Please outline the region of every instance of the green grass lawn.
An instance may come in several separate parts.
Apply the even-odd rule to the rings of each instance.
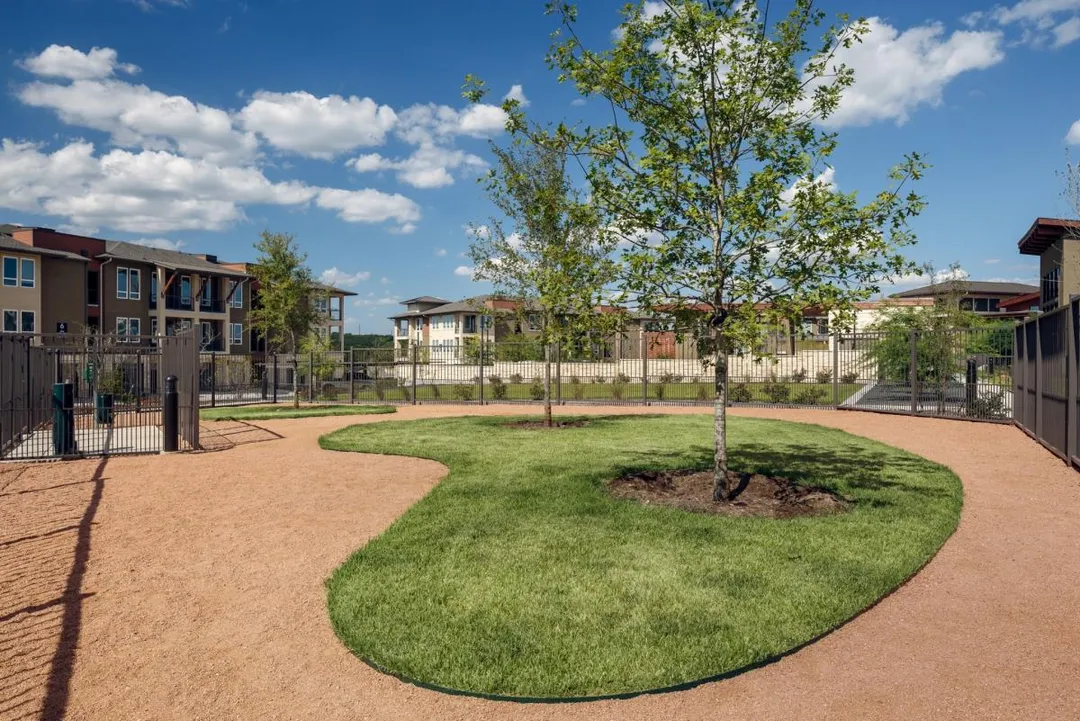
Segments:
[[[396,409],[392,406],[332,405],[292,407],[291,403],[268,406],[254,406],[203,408],[200,412],[200,420],[260,420],[336,416],[393,413]]]
[[[588,426],[548,432],[505,427],[506,419],[472,417],[357,425],[323,437],[323,448],[432,458],[449,466],[449,476],[377,538],[353,555],[327,580],[329,613],[338,635],[354,653],[381,669],[429,684],[474,693],[540,698],[621,694],[676,685],[731,672],[795,648],[856,615],[919,569],[957,527],[962,501],[961,483],[948,469],[891,447],[824,427],[731,417],[729,435],[733,467],[781,475],[831,489],[854,501],[853,511],[838,516],[777,520],[702,515],[611,499],[602,483],[629,470],[710,466],[711,416],[594,418]]]
[[[788,389],[786,398],[772,399],[767,392],[768,383],[756,381],[743,383],[733,382],[731,388],[741,387],[743,395],[737,402],[786,403],[805,405],[833,405],[833,384],[799,383],[780,383]],[[642,400],[645,387],[641,382],[618,384],[609,382],[596,383],[584,378],[580,384],[572,384],[564,376],[560,397],[564,401],[606,401],[625,402]],[[649,382],[647,390],[650,401],[687,401],[712,402],[713,384],[691,382],[669,383]],[[463,379],[460,383],[420,383],[417,387],[417,401],[479,400],[476,384]],[[358,384],[354,387],[357,402],[386,401],[407,402],[412,400],[412,387],[408,385],[381,389],[382,398],[371,386]],[[514,383],[506,381],[504,397],[499,398],[490,384],[485,383],[484,400],[532,401],[531,383]],[[859,390],[863,384],[842,382],[838,387],[841,402]],[[333,400],[348,401],[347,381],[346,390],[333,396]],[[306,398],[306,389],[301,389],[302,396]],[[558,392],[553,383],[553,396]]]

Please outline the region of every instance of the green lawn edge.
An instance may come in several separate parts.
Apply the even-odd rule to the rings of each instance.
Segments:
[[[868,611],[895,592],[914,577],[934,558],[958,527],[963,507],[963,487],[958,477],[948,468],[917,455],[861,436],[818,424],[760,419],[733,419],[734,425],[762,423],[813,429],[836,438],[849,438],[866,448],[878,448],[918,462],[948,478],[955,490],[955,505],[947,525],[919,561],[905,574],[860,607],[828,627],[788,647],[736,667],[659,685],[606,692],[579,694],[531,694],[494,692],[444,683],[407,672],[381,662],[366,654],[351,642],[349,633],[333,612],[333,589],[335,582],[347,568],[369,548],[391,534],[419,507],[455,475],[454,463],[450,463],[439,453],[413,449],[405,453],[385,448],[365,452],[420,458],[441,462],[448,466],[448,473],[434,489],[417,502],[385,530],[349,556],[326,581],[331,622],[339,638],[353,654],[375,670],[420,687],[449,694],[527,703],[565,703],[628,698],[640,695],[671,692],[733,677],[775,662],[814,643]],[[322,436],[319,441],[321,447],[328,450],[355,452],[343,439],[356,430],[370,431],[371,425],[348,427]],[[477,421],[489,426],[500,426],[515,420],[537,418],[533,415],[495,418],[487,416],[465,416],[453,419],[455,423]],[[613,419],[639,422],[645,420],[675,417],[655,414],[646,416],[637,415],[605,416],[599,420]],[[392,421],[378,426],[431,426],[443,419],[426,419],[414,421]],[[685,467],[686,463],[666,464],[645,463],[642,468]],[[793,523],[789,520],[765,521],[772,524]],[[613,503],[636,505],[632,501],[613,501]],[[598,421],[596,416],[579,416]],[[538,431],[516,431],[528,434]],[[729,519],[738,523],[745,519]],[[578,416],[559,416],[564,419]]]
[[[396,407],[388,405],[369,406],[359,405],[305,405],[295,408],[290,404],[269,405],[208,408],[200,409],[200,421],[247,421],[360,415],[396,413]]]

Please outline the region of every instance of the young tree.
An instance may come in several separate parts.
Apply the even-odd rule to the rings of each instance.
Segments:
[[[562,20],[547,59],[584,96],[598,96],[610,105],[611,126],[585,129],[568,138],[584,162],[596,202],[631,248],[624,255],[624,290],[644,308],[698,316],[698,341],[711,357],[715,381],[714,442],[715,500],[730,499],[736,480],[727,473],[726,417],[728,352],[737,344],[753,346],[764,329],[796,318],[805,307],[842,308],[876,293],[881,281],[913,269],[898,250],[915,241],[907,221],[923,207],[922,199],[906,188],[925,168],[914,153],[890,172],[890,187],[865,204],[833,187],[827,161],[837,147],[837,135],[822,128],[854,80],[852,70],[835,61],[835,54],[859,41],[868,25],[839,17],[839,25],[825,28],[820,46],[812,47],[805,36],[825,20],[811,0],[796,0],[788,14],[773,22],[768,5],[740,0],[669,0],[629,5],[610,49],[596,51],[585,48],[575,32],[576,8],[554,1],[547,8]]]
[[[264,231],[255,246],[259,254],[252,272],[258,286],[259,306],[251,310],[249,317],[253,329],[266,339],[267,353],[291,353],[293,368],[293,407],[299,406],[298,380],[301,340],[310,334],[319,316],[313,300],[315,286],[311,271],[306,264],[306,255],[299,250],[293,235]]]
[[[585,202],[568,175],[566,139],[537,128],[514,134],[508,147],[491,146],[497,162],[486,180],[488,193],[499,214],[485,226],[473,226],[470,256],[475,266],[475,279],[491,281],[497,294],[516,301],[517,323],[538,330],[538,340],[544,349],[544,422],[551,427],[551,345],[562,344],[588,334],[606,335],[616,330],[620,314],[599,312],[605,285],[613,276],[610,236],[603,228],[595,208]]]

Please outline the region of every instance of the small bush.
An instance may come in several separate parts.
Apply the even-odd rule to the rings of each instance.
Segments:
[[[844,384],[852,384],[856,383],[858,377],[856,372],[846,372],[840,376],[840,382]]]
[[[473,400],[475,390],[475,386],[468,384],[454,384],[452,390],[452,397],[454,400],[469,401]]]
[[[412,402],[412,396],[411,389],[403,386],[402,389],[403,398],[405,402]]]
[[[614,382],[611,387],[611,395],[613,400],[618,401],[623,400],[626,387],[624,383]]]
[[[816,380],[818,384],[827,384],[831,383],[832,379],[832,369],[822,369],[816,372]]]
[[[800,405],[817,405],[822,404],[825,400],[827,393],[826,389],[812,386],[798,390],[793,397],[793,403]]]
[[[336,399],[336,394],[334,384],[329,382],[325,382],[321,384],[320,391],[320,400],[331,401]]]
[[[539,376],[533,377],[533,379],[529,389],[531,400],[538,401],[544,400],[545,393],[543,381]]]
[[[493,375],[488,378],[489,385],[493,399],[498,400],[504,400],[507,395],[507,386],[500,377],[496,375]]]
[[[684,376],[680,374],[675,374],[671,377],[674,383],[679,383],[683,382],[684,378]]]
[[[1009,412],[1006,405],[1006,400],[1004,394],[998,391],[993,391],[976,397],[969,406],[967,415],[971,417],[985,419],[1005,419],[1009,417]]]
[[[800,368],[792,373],[791,380],[796,383],[804,383],[808,376],[808,371],[804,368]]]
[[[763,383],[761,388],[763,393],[770,402],[775,403],[784,403],[789,401],[791,392],[791,388],[786,382],[778,380],[774,373],[767,381]]]
[[[712,400],[712,398],[708,387],[703,385],[698,385],[696,393],[696,398],[698,401],[705,402]]]
[[[594,377],[593,382],[597,384],[605,384],[607,379],[603,376],[602,375],[598,375]]]
[[[625,384],[629,384],[630,380],[629,376],[623,372],[620,371],[615,378],[615,383]]]
[[[654,385],[656,399],[661,401],[664,399],[665,393],[665,386],[662,382]]]
[[[509,378],[511,383],[516,384],[523,384],[523,376],[519,373],[512,373]]]
[[[430,386],[432,390],[433,400],[441,400],[441,394],[440,387],[437,383]]]
[[[747,383],[743,382],[733,384],[728,390],[728,398],[730,402],[739,403],[745,403],[753,401],[753,394]]]
[[[673,374],[669,372],[666,372],[659,375],[659,381],[661,384],[672,383],[674,378]]]

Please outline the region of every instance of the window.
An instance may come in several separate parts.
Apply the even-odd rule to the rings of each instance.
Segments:
[[[190,307],[191,303],[191,281],[190,276],[181,276],[180,283],[180,302],[181,306],[186,306]]]
[[[121,317],[117,317],[116,322],[116,335],[121,338],[121,343],[123,338],[127,335],[127,323],[128,319]]]
[[[230,345],[242,345],[243,325],[239,323],[230,323]]]
[[[158,334],[158,318],[151,318],[151,336],[156,337]]]
[[[540,322],[539,317],[535,314],[528,314],[527,319],[527,326],[530,331],[538,331],[540,328]]]
[[[129,281],[128,298],[132,300],[138,300],[141,296],[141,274],[139,269],[129,269]]]
[[[1045,311],[1052,310],[1058,306],[1060,297],[1060,267],[1057,267],[1041,277],[1041,309]]]
[[[158,297],[158,276],[156,271],[151,271],[149,287],[150,286],[148,302],[149,301],[150,308],[156,308]]]
[[[230,306],[234,308],[243,308],[243,283],[231,279],[230,284]]]
[[[406,335],[408,332],[408,319],[400,319],[398,323],[399,335]]]
[[[99,272],[95,270],[87,270],[87,304],[91,306],[97,306],[99,303]]]
[[[20,286],[26,288],[31,288],[35,287],[35,260],[31,258],[23,258],[20,263],[21,271]]]
[[[3,286],[8,287],[17,287],[18,283],[18,259],[14,257],[6,256],[3,259]]]
[[[117,296],[118,299],[127,299],[128,295],[128,269],[117,267],[117,282],[116,280]]]
[[[3,332],[18,332],[18,311],[12,310],[3,310]]]
[[[138,338],[141,334],[141,318],[128,318],[128,334],[131,342],[137,343],[139,342]]]
[[[202,278],[201,295],[201,306],[206,307],[211,306],[213,297],[213,282],[211,278]]]
[[[476,315],[467,315],[464,317],[463,332],[468,333],[476,333]]]
[[[999,307],[1000,299],[996,298],[990,298],[989,301],[989,312],[997,312],[1000,310]]]
[[[978,298],[974,300],[974,310],[977,312],[988,312],[989,306],[988,299],[984,298]]]
[[[961,298],[959,302],[959,306],[960,310],[972,311],[974,307],[973,298]]]
[[[21,320],[20,329],[22,333],[36,333],[36,313],[33,311],[25,311],[21,311]]]

